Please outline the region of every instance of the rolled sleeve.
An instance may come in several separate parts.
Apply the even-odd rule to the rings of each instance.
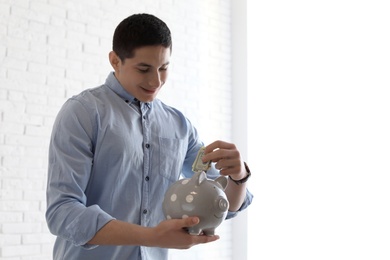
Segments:
[[[246,190],[246,196],[244,201],[240,208],[236,211],[235,212],[229,211],[226,217],[226,219],[229,219],[234,217],[238,215],[237,214],[247,208],[252,202],[253,198],[253,194]]]
[[[70,100],[64,105],[59,114],[54,125],[49,150],[49,164],[47,194],[47,203],[46,218],[49,229],[53,234],[69,241],[76,246],[83,246],[87,248],[92,248],[96,246],[86,245],[102,227],[114,218],[104,211],[97,205],[87,205],[87,197],[85,193],[91,174],[91,170],[93,163],[93,132],[94,126],[88,112],[80,102]],[[77,109],[78,113],[74,113]]]
[[[96,247],[96,245],[89,245],[87,244],[95,235],[101,228],[114,218],[109,215],[100,209],[99,205],[94,205],[87,208],[78,216],[66,226],[65,232],[65,236],[67,240],[71,241],[76,246],[82,246],[88,249]]]

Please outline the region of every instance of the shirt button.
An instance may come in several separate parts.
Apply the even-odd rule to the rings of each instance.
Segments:
[[[147,181],[149,181],[149,176],[146,176],[145,179]]]
[[[143,214],[147,214],[147,210],[145,208],[143,211]]]
[[[145,147],[148,148],[150,147],[150,144],[146,144]]]

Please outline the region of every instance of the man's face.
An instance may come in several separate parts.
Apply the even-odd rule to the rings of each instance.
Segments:
[[[155,99],[159,91],[166,81],[168,74],[168,67],[170,56],[170,49],[162,46],[147,46],[136,49],[135,52],[134,57],[125,59],[123,63],[114,52],[110,52],[110,61],[115,71],[115,75],[118,80],[126,91],[142,102],[149,102]]]

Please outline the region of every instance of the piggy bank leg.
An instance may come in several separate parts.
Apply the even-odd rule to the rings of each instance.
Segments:
[[[207,229],[203,230],[203,233],[208,236],[216,235],[215,234],[215,229],[213,228],[211,229]]]
[[[200,234],[202,230],[198,227],[194,226],[196,227],[189,227],[188,229],[188,233],[191,235],[200,235]]]

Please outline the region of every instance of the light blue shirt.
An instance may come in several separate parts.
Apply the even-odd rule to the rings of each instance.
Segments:
[[[61,109],[54,124],[49,151],[49,166],[47,192],[47,208],[46,217],[50,231],[57,236],[54,248],[54,259],[76,260],[117,259],[132,259],[163,260],[168,258],[168,250],[163,248],[136,246],[94,246],[86,244],[101,228],[111,220],[116,219],[150,227],[155,226],[164,219],[162,208],[162,201],[165,193],[169,186],[181,177],[191,177],[193,173],[191,167],[200,148],[203,144],[199,139],[197,131],[181,112],[166,105],[157,99],[149,103],[140,103],[122,87],[111,72],[104,85],[93,89],[86,90],[68,100]],[[252,194],[247,191],[247,196],[240,210],[244,209],[252,202]],[[213,168],[207,172],[210,179],[219,176],[218,171]],[[227,219],[235,216],[237,212],[229,212]]]

